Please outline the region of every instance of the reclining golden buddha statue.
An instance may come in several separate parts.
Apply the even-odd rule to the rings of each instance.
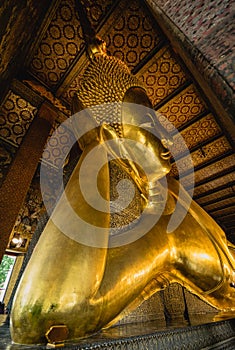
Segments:
[[[68,328],[68,340],[86,337],[114,324],[128,311],[132,311],[156,292],[176,281],[207,303],[224,312],[235,312],[235,264],[234,247],[227,240],[223,231],[206,212],[194,202],[175,179],[168,175],[170,168],[170,154],[168,150],[171,141],[157,119],[143,86],[129,71],[125,64],[119,60],[106,54],[104,41],[97,39],[90,47],[91,62],[85,72],[79,92],[74,96],[72,125],[77,136],[79,145],[83,152],[58,203],[54,210],[42,234],[25,271],[15,297],[11,318],[11,334],[14,342],[24,344],[46,343],[45,335],[52,326],[63,325]],[[183,219],[169,233],[169,224],[177,209],[177,216]],[[98,190],[93,188],[94,174],[98,176],[96,180]],[[97,162],[101,166],[97,172]],[[131,183],[131,187],[126,186],[127,182]],[[125,197],[122,203],[121,196]]]

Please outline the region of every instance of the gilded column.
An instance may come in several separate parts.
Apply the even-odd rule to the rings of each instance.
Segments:
[[[8,243],[9,237],[16,220],[18,214],[22,206],[42,153],[45,144],[52,126],[57,114],[48,103],[43,103],[39,111],[37,116],[32,123],[30,128],[25,136],[5,179],[0,189],[0,199],[1,197],[0,206],[0,262],[5,252]]]

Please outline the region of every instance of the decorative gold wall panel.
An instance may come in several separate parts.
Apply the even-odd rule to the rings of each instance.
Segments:
[[[43,161],[47,162],[50,165],[55,167],[59,167],[63,166],[64,163],[63,156],[68,153],[70,149],[69,146],[71,144],[71,140],[75,140],[72,133],[68,129],[61,125],[58,129],[59,124],[57,123],[56,123],[49,136],[43,155]],[[53,134],[53,137],[50,136]],[[48,145],[49,147],[46,146]]]
[[[50,88],[57,84],[81,49],[83,41],[81,27],[75,12],[74,6],[74,2],[62,0],[38,48],[35,55],[32,60],[30,68],[31,72],[40,80],[47,84]]]
[[[212,190],[216,191],[216,188],[221,186],[225,186],[229,183],[231,182],[235,182],[235,172],[231,173],[230,173],[212,181],[210,181],[205,184],[198,186],[194,189],[194,196],[196,196]]]
[[[157,110],[160,114],[159,119],[166,129],[170,132],[173,130],[173,127],[178,128],[194,118],[204,111],[206,107],[205,106],[194,86],[195,85],[191,85],[185,89],[159,109]],[[165,122],[166,118],[170,123]],[[160,116],[163,115],[163,118]]]
[[[188,78],[180,65],[176,60],[172,50],[169,48],[164,47],[150,60],[138,74],[138,76],[145,85],[147,89],[148,95],[151,100],[153,105],[155,106],[173,92],[184,83],[186,82]]]
[[[17,95],[11,91],[9,91],[8,95],[1,109],[0,114],[0,137],[6,141],[16,146],[19,146],[30,125],[34,118],[38,110],[34,107],[27,101],[18,95]]]
[[[206,116],[202,118],[185,129],[181,132],[181,136],[183,137],[186,144],[189,150],[198,145],[200,148],[200,143],[208,140],[214,136],[218,135],[221,131],[220,127],[218,125],[215,120],[214,116],[211,113]],[[177,155],[184,152],[185,148],[181,141],[181,138],[179,134],[177,134],[173,137],[174,147],[174,155]]]
[[[105,42],[106,40],[108,52],[112,55],[118,57],[128,65],[130,69],[134,68],[160,41],[161,37],[159,33],[159,29],[157,29],[150,17],[147,15],[146,11],[142,6],[141,2],[134,0],[132,0],[125,3],[126,7],[118,17],[111,16],[106,25],[110,27],[104,37]]]
[[[33,58],[30,66],[30,70],[38,79],[47,84],[48,87],[53,87],[58,84],[60,80],[73,62],[75,58],[81,51],[84,46],[82,31],[75,9],[75,4],[74,0],[62,0]],[[84,1],[89,10],[88,12],[88,16],[94,28],[97,27],[101,19],[109,8],[112,2],[109,0],[102,2],[101,0],[97,1]]]

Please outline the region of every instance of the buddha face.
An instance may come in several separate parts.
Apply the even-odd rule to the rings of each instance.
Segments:
[[[170,170],[170,153],[166,146],[167,140],[165,139],[160,140],[156,135],[156,131],[154,127],[150,125],[148,129],[145,124],[143,128],[140,123],[140,126],[137,126],[130,124],[123,124],[123,129],[124,139],[135,141],[134,146],[131,150],[131,154],[133,155],[132,160],[140,166],[145,170],[146,169],[150,177],[151,181],[160,179],[167,174]]]
[[[136,147],[131,148],[131,152],[136,158],[136,163],[148,170],[151,178],[157,180],[169,173],[171,167],[170,164],[170,158],[171,156],[168,147],[172,144],[170,139],[166,132],[158,121],[149,101],[144,91],[136,88],[132,93],[137,96],[132,97],[131,102],[135,102],[137,100],[142,103],[141,105],[134,103],[124,103],[122,110],[122,121],[123,135],[124,139],[129,139],[135,141]]]

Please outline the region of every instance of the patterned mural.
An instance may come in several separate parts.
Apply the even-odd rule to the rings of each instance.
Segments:
[[[167,47],[164,47],[143,67],[137,75],[147,88],[148,95],[152,102],[153,106],[157,109],[157,105],[178,88],[187,81],[187,77],[181,66],[177,61],[171,49]]]
[[[82,45],[82,36],[81,27],[75,14],[74,3],[67,1],[61,1],[60,5],[57,10],[43,38],[31,63],[31,72],[42,81],[46,83],[50,88],[57,84],[76,56],[81,51]]]
[[[68,154],[71,148],[69,145],[73,145],[76,141],[75,137],[71,130],[57,122],[52,129],[48,139],[42,156],[43,158],[43,162],[45,162],[51,166],[58,168],[62,167],[64,166],[66,162],[65,155],[69,155]]]
[[[202,113],[206,108],[203,101],[202,101],[194,87],[192,83],[191,85],[178,94],[156,111],[164,117],[164,118],[159,117],[160,122],[166,128],[168,132],[173,132],[174,128],[178,128],[184,126],[184,124],[188,122]],[[165,119],[170,122],[171,123],[165,123]]]
[[[174,154],[177,156],[185,151],[185,147],[181,140],[181,136],[182,136],[185,142],[188,149],[190,150],[197,146],[201,147],[200,146],[201,143],[209,140],[213,137],[220,134],[221,130],[216,121],[213,115],[211,113],[197,121],[189,126],[180,133],[182,134],[177,134],[173,136],[174,148]]]
[[[75,5],[74,1],[62,0],[59,5],[55,14],[32,60],[30,68],[30,72],[34,74],[39,80],[47,84],[48,87],[53,87],[58,84],[61,79],[74,61],[77,56],[79,56],[84,48],[84,44],[81,27],[75,9]],[[99,24],[102,18],[110,7],[111,1],[109,0],[104,2],[100,1],[90,1],[85,3],[89,8],[88,14],[92,24],[96,28]]]
[[[211,142],[210,141],[202,146],[198,146],[200,147],[194,151],[190,153],[190,156],[194,166],[195,170],[200,166],[204,165],[208,162],[212,160],[216,161],[216,158],[230,152],[231,154],[232,150],[231,146],[227,140],[224,136],[223,136]],[[185,174],[188,170],[191,169],[191,163],[189,158],[187,157],[183,157],[177,160],[177,166],[181,169],[182,169]],[[172,166],[171,172],[174,176],[178,177],[178,171],[175,163],[173,163]]]
[[[141,61],[164,40],[159,28],[151,17],[147,16],[146,8],[138,1],[132,0],[127,3],[123,1],[119,2],[117,6],[104,25],[100,30],[98,34],[105,40],[108,53],[124,61],[131,70],[136,68]],[[67,100],[70,104],[74,91],[78,91],[81,78],[85,68],[87,67],[88,62],[81,59],[81,67],[76,66],[78,73],[74,72],[75,75],[69,87],[67,87],[63,94],[63,99]],[[174,77],[171,78],[171,83],[173,83]],[[175,65],[175,71],[177,68]]]
[[[117,57],[123,61],[132,69],[138,65],[138,64],[162,39],[159,30],[149,16],[146,16],[146,10],[141,3],[135,0],[132,0],[126,3],[125,10],[121,12],[119,16],[114,17],[114,15],[111,17],[106,25],[109,29],[107,33],[105,33],[104,38],[107,44],[107,49],[110,54]],[[124,3],[122,2],[122,8]]]
[[[1,164],[0,173],[0,185],[2,184],[7,173],[19,147],[37,112],[37,108],[33,106],[30,102],[25,99],[11,90],[9,90],[4,102],[0,108],[0,166]]]
[[[1,109],[0,114],[0,137],[12,144],[16,146],[19,146],[31,123],[34,118],[37,111],[36,107],[32,106],[28,101],[17,95],[11,91],[9,91],[8,95]]]

